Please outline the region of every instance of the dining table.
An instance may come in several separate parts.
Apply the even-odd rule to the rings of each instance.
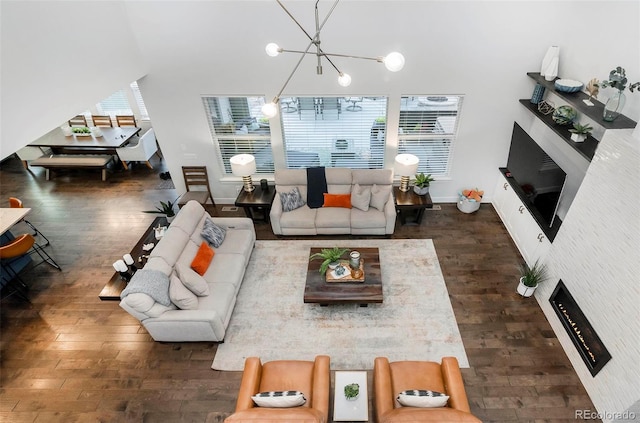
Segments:
[[[0,236],[6,232],[14,225],[18,222],[22,220],[31,210],[31,208],[0,208]]]
[[[37,140],[30,143],[29,146],[40,147],[48,147],[52,149],[54,153],[75,154],[88,154],[97,153],[116,154],[116,149],[124,146],[142,130],[138,127],[100,127],[101,136],[97,136],[93,133],[86,135],[73,134],[67,137],[61,128],[56,128]]]

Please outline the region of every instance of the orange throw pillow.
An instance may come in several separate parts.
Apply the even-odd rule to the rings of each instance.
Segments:
[[[333,207],[352,208],[351,201],[351,194],[332,194],[324,193],[324,202],[323,207]]]
[[[215,254],[214,250],[210,247],[206,241],[203,241],[201,244],[197,253],[191,264],[191,268],[195,271],[202,276],[205,274]]]

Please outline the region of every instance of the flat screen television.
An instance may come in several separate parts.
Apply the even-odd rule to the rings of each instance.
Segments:
[[[515,122],[513,130],[508,160],[506,176],[513,178],[520,189],[519,196],[542,226],[552,227],[557,217],[557,210],[566,179],[566,174],[563,169]]]

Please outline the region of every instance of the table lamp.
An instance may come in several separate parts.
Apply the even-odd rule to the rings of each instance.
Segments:
[[[256,165],[255,156],[248,154],[241,154],[230,157],[230,162],[233,174],[237,176],[241,176],[243,180],[244,188],[244,192],[252,192],[255,188],[252,182],[251,175],[256,172]]]
[[[416,174],[418,167],[419,159],[415,155],[409,154],[400,154],[395,157],[394,172],[401,177],[400,191],[405,192],[409,191],[409,185],[410,177]]]

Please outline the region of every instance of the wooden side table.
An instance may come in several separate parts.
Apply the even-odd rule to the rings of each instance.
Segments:
[[[405,192],[400,191],[399,187],[394,187],[394,196],[396,209],[400,218],[402,225],[420,225],[424,214],[425,209],[433,208],[433,203],[429,193],[422,195],[417,195],[411,188],[409,191]]]
[[[260,185],[256,185],[253,192],[246,192],[242,188],[235,202],[235,206],[244,208],[246,216],[254,220],[256,219],[254,213],[256,210],[262,213],[262,219],[264,222],[268,222],[271,205],[274,199],[276,191],[275,186],[269,186],[267,191],[263,191]]]

